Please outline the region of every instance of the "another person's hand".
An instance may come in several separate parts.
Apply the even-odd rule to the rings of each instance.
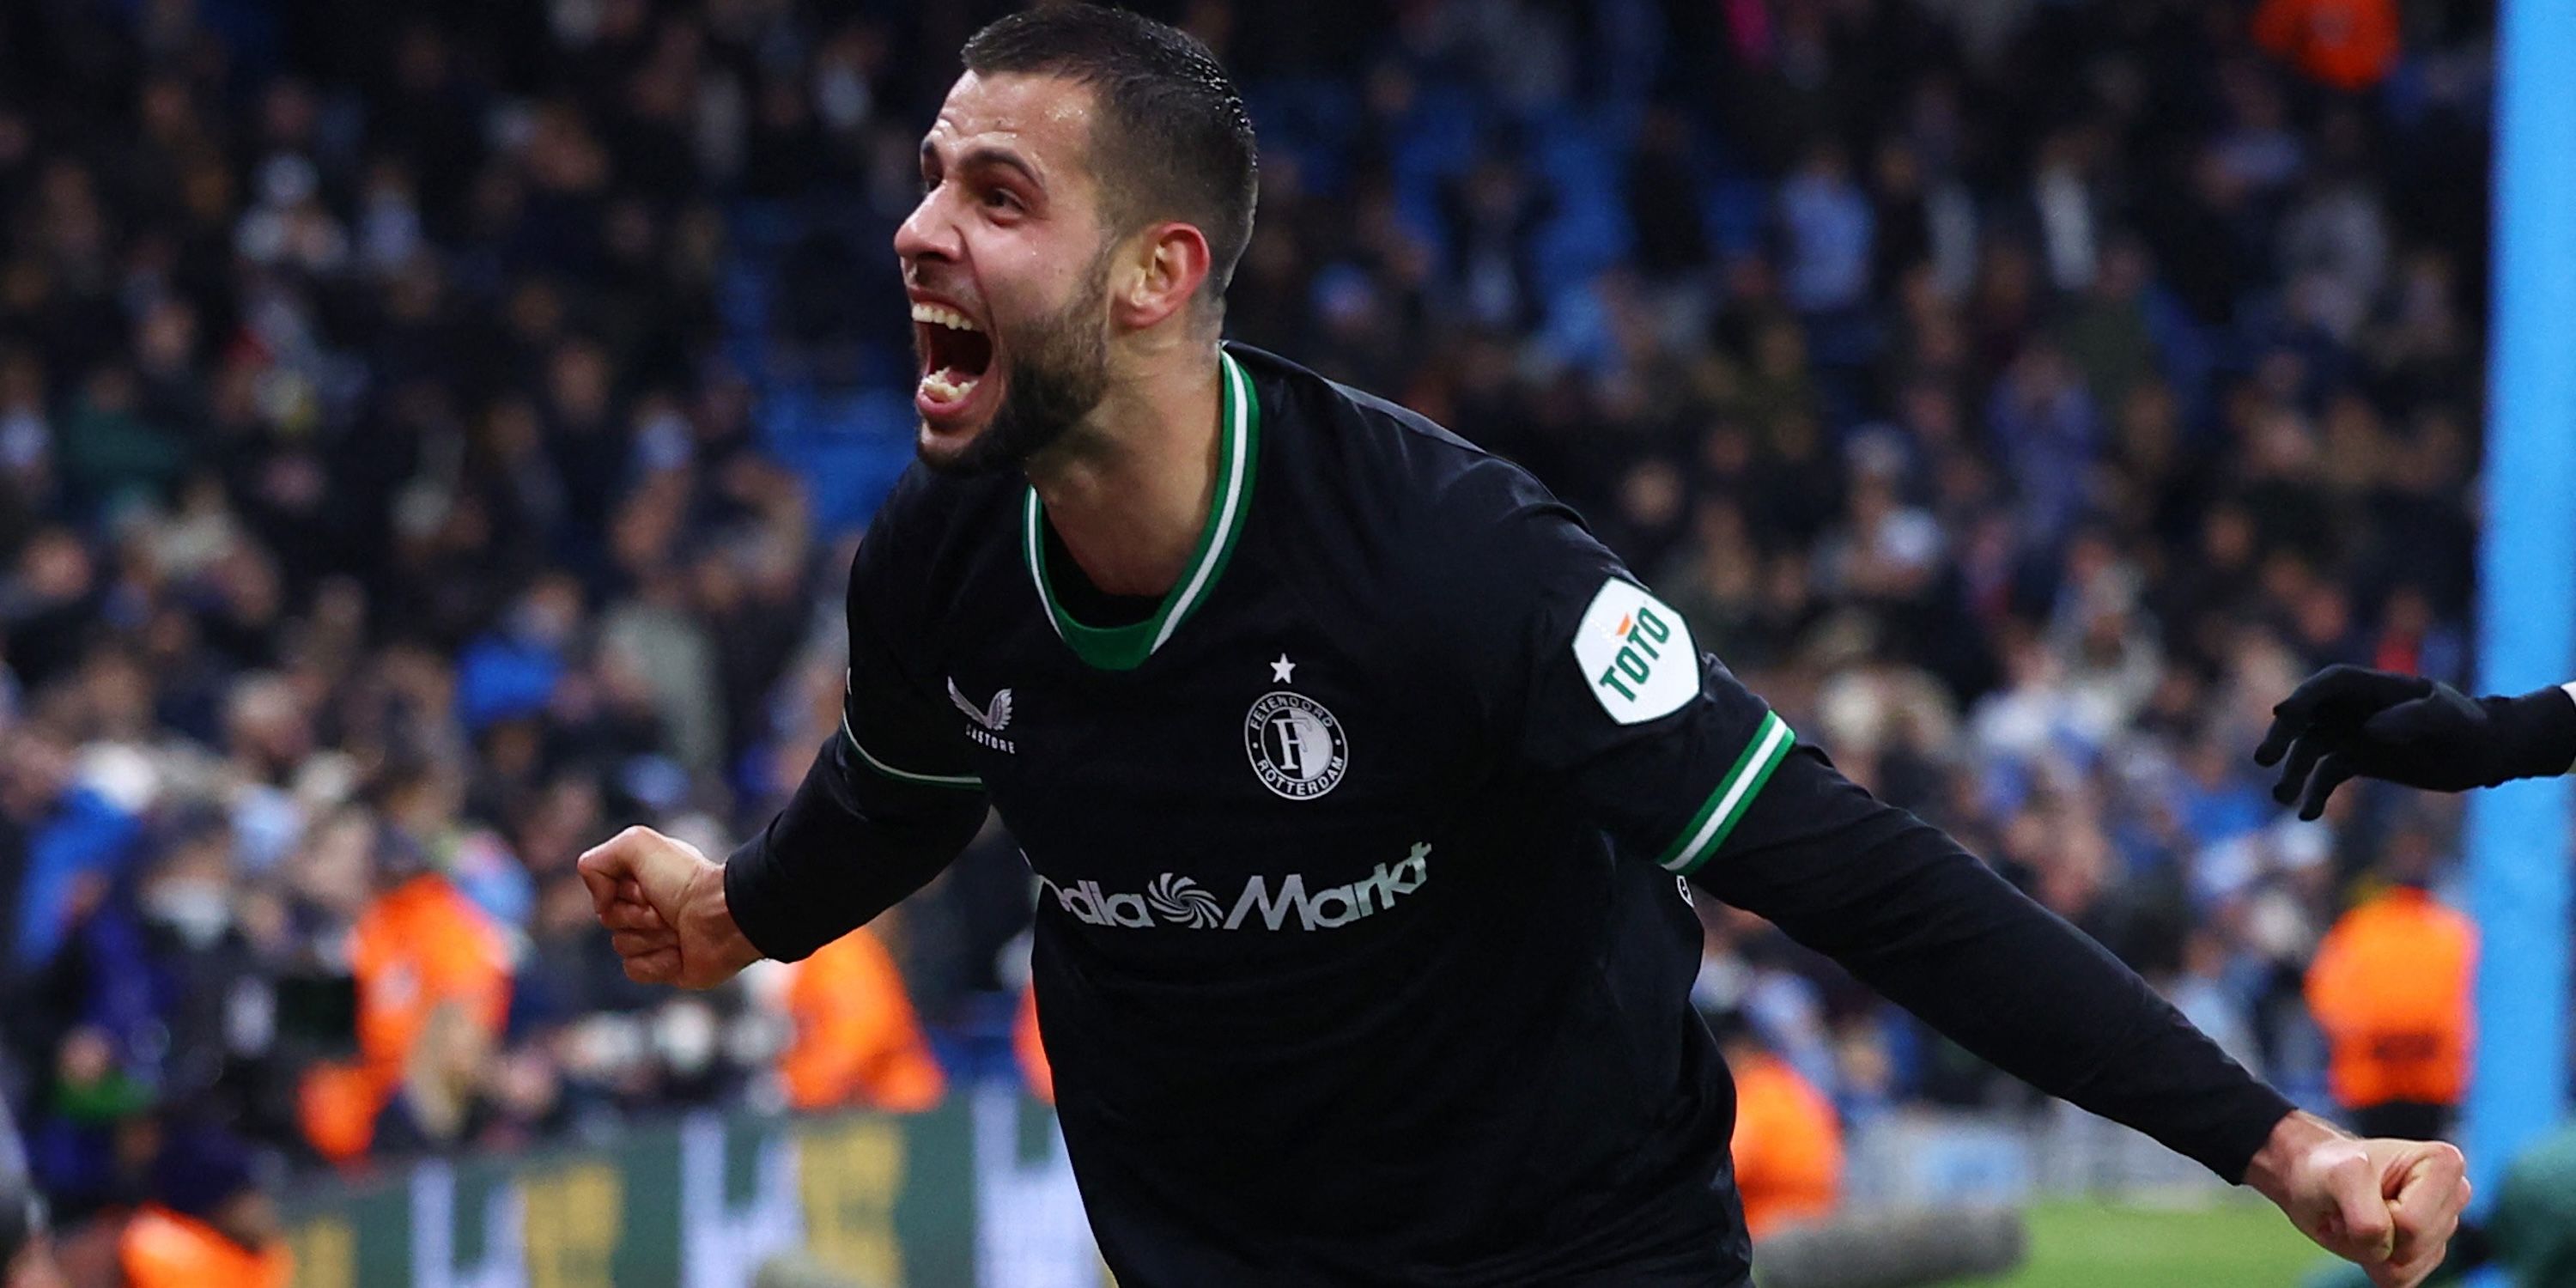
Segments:
[[[735,925],[726,904],[722,868],[687,843],[638,825],[581,855],[577,868],[591,895],[596,914],[608,930],[630,980],[702,990],[725,982],[761,955]]]
[[[2423,789],[2450,792],[2493,786],[2511,779],[2564,773],[2576,756],[2576,698],[2555,687],[2515,698],[2470,698],[2452,687],[2421,677],[2337,664],[2312,676],[2274,708],[2275,718],[2254,756],[2260,766],[2283,765],[2273,796],[2283,805],[2297,803],[2301,819],[2319,818],[2333,789],[2355,776],[2374,778]]]
[[[2295,1113],[2283,1119],[2248,1171],[2245,1182],[2276,1203],[2300,1231],[2329,1251],[2364,1268],[2377,1288],[2414,1288],[2441,1264],[2471,1192],[2460,1151],[2448,1143],[2353,1137],[2306,1113]]]

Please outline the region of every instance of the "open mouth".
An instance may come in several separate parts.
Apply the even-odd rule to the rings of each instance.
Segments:
[[[993,363],[994,350],[991,338],[971,319],[952,307],[937,303],[917,301],[911,305],[918,350],[924,366],[915,399],[925,414],[960,411],[969,403]]]

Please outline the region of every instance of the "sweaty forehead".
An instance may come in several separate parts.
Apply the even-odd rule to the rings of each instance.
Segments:
[[[1000,72],[986,77],[970,70],[954,84],[923,143],[950,158],[983,148],[1003,149],[1016,155],[1044,182],[1054,182],[1085,170],[1088,164],[1090,136],[1095,116],[1095,97],[1090,87],[1067,77]]]

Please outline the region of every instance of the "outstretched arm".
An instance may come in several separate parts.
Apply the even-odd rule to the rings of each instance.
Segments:
[[[856,744],[839,734],[824,747],[791,801],[763,830],[719,865],[685,843],[644,827],[632,827],[582,856],[578,866],[629,976],[641,982],[700,989],[720,984],[760,957],[796,961],[863,924],[926,883],[971,840],[985,813],[981,791],[871,781],[872,771],[857,763]]]
[[[2145,1132],[2231,1181],[2263,1191],[2321,1246],[2369,1268],[2379,1285],[2411,1285],[2438,1263],[2466,1196],[2458,1150],[2441,1143],[2355,1140],[2292,1106],[2237,1065],[2108,951],[2016,890],[1937,830],[1850,784],[1813,748],[1801,747],[1782,763],[1722,848],[1692,875],[1711,894],[1772,919],[1793,937],[1836,958],[1868,984],[1982,1057],[2040,1089]]]
[[[2106,949],[2027,897],[1941,832],[1853,785],[1813,747],[1800,746],[1779,768],[1723,848],[1693,874],[1693,881],[1724,901],[1764,916],[1981,1057],[2052,1095],[2135,1127],[2235,1183],[2292,1105],[2247,1073]]]

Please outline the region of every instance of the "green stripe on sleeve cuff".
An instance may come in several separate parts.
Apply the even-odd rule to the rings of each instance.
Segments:
[[[1767,713],[1743,752],[1658,863],[1668,871],[1687,876],[1715,852],[1734,828],[1766,782],[1794,745],[1795,735],[1777,713]]]
[[[841,728],[850,745],[869,767],[881,774],[902,782],[966,790],[982,790],[984,786],[980,777],[972,775],[949,776],[914,773],[895,768],[878,759],[861,744],[849,726],[847,712],[843,712]]]

